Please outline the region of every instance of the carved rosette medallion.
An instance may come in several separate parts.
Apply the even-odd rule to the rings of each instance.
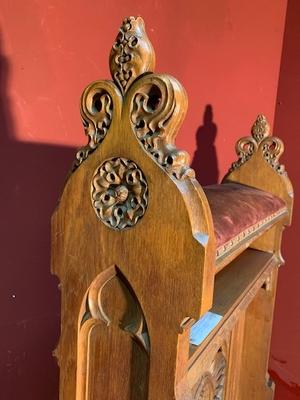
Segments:
[[[133,161],[123,158],[112,158],[102,163],[95,172],[92,182],[92,190],[91,194],[93,207],[99,219],[106,225],[117,230],[120,230],[134,226],[144,214],[146,210],[148,202],[148,187],[146,179],[144,175],[137,165]]]
[[[284,150],[283,142],[278,138],[270,136],[270,126],[265,116],[259,114],[251,129],[251,136],[241,138],[236,145],[236,152],[239,158],[232,165],[229,171],[230,173],[240,167],[252,157],[255,152],[260,152],[267,163],[280,175],[286,174],[284,166],[279,163],[279,159]]]
[[[195,391],[195,400],[223,400],[225,391],[226,364],[226,360],[223,354],[221,348],[217,353],[215,357],[210,366],[209,370],[201,377],[198,385]]]

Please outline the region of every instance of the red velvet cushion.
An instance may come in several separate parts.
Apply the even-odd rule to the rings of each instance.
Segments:
[[[207,186],[203,188],[207,197],[211,209],[213,220],[215,233],[217,244],[217,248],[228,242],[249,228],[254,226],[261,221],[275,213],[283,212],[285,208],[285,203],[277,197],[267,192],[243,185],[234,183],[226,183],[224,184]]]

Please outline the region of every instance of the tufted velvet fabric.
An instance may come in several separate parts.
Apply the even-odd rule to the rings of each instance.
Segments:
[[[207,197],[211,209],[217,245],[217,248],[223,245],[237,236],[242,232],[255,225],[266,218],[277,212],[284,211],[285,207],[285,203],[279,198],[271,194],[258,189],[243,185],[234,183],[226,183],[224,184],[211,185],[203,188]]]

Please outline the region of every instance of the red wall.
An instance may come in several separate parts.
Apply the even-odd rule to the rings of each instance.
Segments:
[[[92,80],[110,77],[107,61],[110,48],[122,19],[125,15],[142,15],[145,19],[148,33],[156,50],[158,72],[169,72],[180,80],[186,88],[189,96],[189,111],[177,143],[190,152],[201,183],[211,183],[221,178],[235,157],[234,144],[239,137],[248,133],[256,114],[264,112],[273,123],[287,0],[216,0],[162,1],[154,0],[143,2],[135,0],[109,1],[75,0],[71,2],[59,0],[0,0],[0,103],[1,143],[0,174],[2,187],[1,208],[2,278],[0,282],[1,309],[0,374],[1,392],[5,399],[44,400],[57,399],[57,383],[58,371],[51,355],[59,336],[59,296],[56,279],[49,274],[50,240],[50,215],[54,208],[68,167],[73,159],[74,149],[85,142],[78,109],[79,97],[84,87]],[[282,303],[277,310],[273,349],[274,357],[288,361],[292,372],[295,359],[290,351],[282,354],[285,334],[280,325],[286,321],[289,310],[285,308],[289,298],[288,280],[293,272],[286,267],[279,292]],[[289,155],[293,150],[294,139],[287,134],[286,139]],[[288,261],[292,263],[296,260],[285,254]],[[290,331],[291,341],[297,339]],[[291,245],[285,252],[292,252]],[[279,116],[276,127],[280,127]]]
[[[295,197],[293,223],[292,227],[286,230],[283,240],[283,254],[287,264],[280,271],[274,325],[272,349],[270,361],[270,367],[273,376],[284,384],[278,391],[278,399],[291,400],[300,398],[300,365],[299,361],[300,331],[300,302],[299,289],[300,277],[299,258],[300,216],[300,164],[298,159],[300,147],[300,25],[300,2],[296,0],[289,0],[287,14],[277,100],[274,133],[282,138],[285,144],[285,154],[282,158],[291,179],[294,185]]]

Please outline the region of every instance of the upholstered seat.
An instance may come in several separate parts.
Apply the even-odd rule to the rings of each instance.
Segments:
[[[203,187],[210,206],[212,214],[217,245],[217,257],[222,255],[228,251],[241,241],[261,230],[271,225],[273,221],[286,212],[286,207],[284,202],[279,198],[269,193],[244,185],[233,183],[223,183],[225,184],[214,185]]]

